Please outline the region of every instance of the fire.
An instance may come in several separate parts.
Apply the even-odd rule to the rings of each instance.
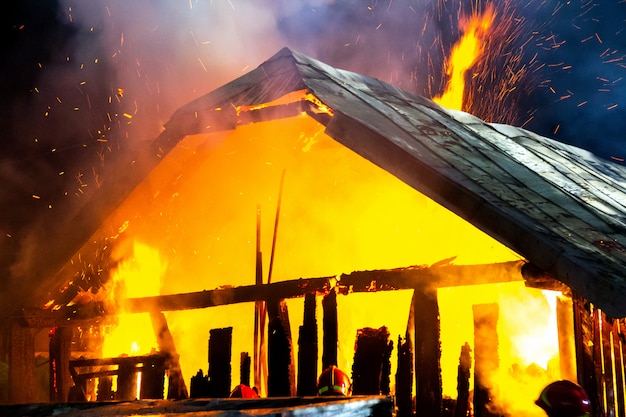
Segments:
[[[448,109],[465,110],[464,103],[465,75],[470,70],[479,57],[483,54],[485,41],[495,17],[494,7],[490,4],[482,15],[473,15],[469,19],[459,22],[464,33],[460,40],[454,46],[447,64],[447,71],[448,79],[444,94],[432,100]]]
[[[113,277],[113,294],[124,288],[127,297],[182,293],[228,286],[250,285],[255,283],[256,213],[261,206],[261,242],[264,268],[268,268],[280,176],[285,173],[272,282],[303,277],[331,276],[358,271],[435,264],[446,258],[457,264],[484,264],[520,260],[520,256],[433,201],[326,135],[323,126],[305,114],[272,121],[240,125],[236,130],[187,137],[171,151],[109,219],[99,233],[103,236],[116,235],[114,258],[118,266]],[[253,353],[254,303],[243,303],[205,309],[167,312],[167,319],[187,382],[200,369],[207,371],[206,347],[210,328],[232,327],[232,382],[236,385],[239,353]],[[472,343],[471,304],[486,299],[512,306],[516,291],[526,291],[524,297],[541,300],[537,305],[548,303],[538,294],[530,297],[521,280],[514,291],[501,286],[473,286],[439,289],[442,334],[444,394],[454,396],[459,349],[466,342]],[[393,341],[406,333],[411,291],[341,295],[337,299],[339,331],[338,366],[350,371],[358,328],[387,326]],[[120,314],[118,327],[105,339],[104,356],[147,353],[157,345],[149,316]],[[514,340],[504,368],[507,372],[514,362],[524,367],[535,362],[544,369],[555,351],[552,338],[544,350],[538,351],[536,341],[547,333],[511,334],[507,329],[520,327],[505,320],[507,309],[502,306],[501,340]],[[295,347],[303,312],[303,299],[287,300]],[[318,298],[318,340],[322,340],[322,309]],[[532,343],[535,357],[524,357],[526,343]],[[463,283],[469,284],[482,277],[463,277]],[[392,370],[395,374],[396,356],[392,354]],[[131,351],[134,342],[140,349]],[[262,272],[267,283],[267,269]]]
[[[166,266],[160,258],[159,252],[135,240],[130,246],[117,248],[118,254],[122,259],[111,279],[109,287],[110,305],[119,305],[124,298],[160,295],[160,280]],[[148,354],[153,349],[157,348],[155,337],[150,318],[148,313],[138,314],[125,314],[123,310],[119,310],[116,325],[105,330],[106,335],[102,349],[103,357],[114,357],[124,354],[129,355]]]
[[[458,362],[461,346],[467,341],[471,346],[475,337],[473,320],[472,305],[496,303],[499,311],[497,329],[499,344],[497,352],[493,353],[495,372],[487,377],[493,391],[495,404],[510,413],[520,413],[540,416],[543,412],[534,406],[534,400],[543,387],[553,380],[562,378],[561,369],[571,364],[560,363],[556,321],[556,299],[560,293],[526,288],[523,281],[486,285],[474,285],[439,289],[438,294],[441,316],[442,359],[443,387],[444,395],[455,396],[456,388],[456,368],[450,365]]]

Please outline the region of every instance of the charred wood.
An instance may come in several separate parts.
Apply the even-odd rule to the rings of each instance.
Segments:
[[[480,275],[484,278],[484,283],[508,282],[521,280],[521,261],[494,264],[465,266],[448,265],[430,268],[421,266],[386,270],[360,271],[341,275],[336,287],[337,293],[364,292],[420,288],[434,288],[448,286],[466,285],[465,277]],[[197,292],[128,299],[123,302],[127,312],[132,313],[159,311],[171,311],[206,308],[222,305],[268,300],[274,298],[284,299],[302,297],[310,291],[325,295],[329,293],[337,277],[330,277],[299,279],[268,284],[221,288]],[[27,309],[20,312],[19,319],[27,322],[29,327],[52,327],[58,325],[67,325],[68,320],[81,320],[87,322],[112,314],[116,314],[117,309],[109,311],[103,303],[93,302],[61,308],[55,311],[35,309]]]
[[[323,340],[322,363],[322,369],[325,369],[332,365],[337,365],[338,326],[337,311],[337,294],[335,291],[331,291],[322,299],[323,315]]]
[[[389,330],[384,326],[378,329],[368,328],[363,328],[358,330],[355,346],[355,351],[352,372],[353,394],[358,395],[379,395],[381,391],[381,385],[383,378],[384,361],[388,358],[389,346]],[[387,375],[387,386],[389,376]]]
[[[404,417],[411,416],[413,412],[413,401],[412,397],[413,379],[413,361],[412,342],[407,331],[406,338],[403,340],[399,335],[398,340],[397,364],[398,362],[396,377],[396,394],[397,417]]]
[[[440,336],[439,308],[435,291],[422,291],[415,289],[412,302],[415,340],[415,347],[414,351],[415,359],[416,397],[416,412],[418,417],[433,417],[440,416],[442,411],[442,389],[440,361],[441,357]]]
[[[206,398],[210,397],[211,388],[209,380],[207,375],[205,376],[202,370],[203,369],[199,369],[195,376],[192,376],[190,382],[190,398]]]
[[[297,396],[315,396],[317,393],[316,381],[318,372],[317,368],[318,358],[317,325],[316,314],[316,293],[308,293],[305,297],[304,304],[303,325],[299,327],[298,352],[298,371]]]
[[[57,327],[50,331],[49,349],[50,361],[50,400],[53,402],[67,402],[69,398],[69,394],[71,385],[70,362],[72,335],[72,328],[64,327]]]
[[[477,417],[493,417],[498,415],[494,410],[493,406],[494,402],[494,388],[489,383],[489,379],[497,370],[499,366],[498,345],[497,325],[499,317],[499,311],[498,304],[495,303],[491,304],[479,304],[473,306],[474,326],[474,349],[475,359],[474,382],[474,415]]]
[[[293,356],[291,341],[287,331],[288,325],[286,327],[281,318],[279,302],[267,302],[269,319],[268,330],[268,397],[282,397],[291,396],[292,384],[291,385],[292,377],[293,362],[291,359]]]
[[[210,397],[221,398],[226,398],[230,395],[231,379],[231,374],[232,370],[231,363],[232,339],[232,327],[218,329],[211,329],[208,350],[208,359],[209,365],[208,372],[208,376],[210,383]]]
[[[251,366],[251,359],[248,352],[241,352],[240,357],[240,371],[239,384],[243,384],[249,386],[250,386]]]
[[[576,344],[577,358],[578,383],[584,388],[590,399],[592,407],[592,415],[603,415],[602,409],[603,397],[599,381],[601,381],[601,372],[596,367],[594,360],[596,356],[596,350],[594,345],[598,344],[595,338],[599,333],[597,330],[597,317],[594,315],[598,312],[593,306],[579,295],[574,293],[572,298],[573,302],[575,343]]]
[[[454,417],[467,417],[469,409],[469,398],[471,359],[471,350],[469,344],[466,342],[461,348],[461,354],[460,352],[457,380],[457,399],[454,411]]]
[[[166,367],[169,369],[169,378],[167,399],[183,399],[188,397],[188,391],[183,377],[178,355],[173,337],[169,329],[165,315],[161,312],[152,311],[150,314],[151,321],[158,345],[160,351],[166,353],[169,358],[169,362]]]
[[[166,366],[164,357],[156,357],[145,362],[141,370],[140,399],[164,399],[164,385]]]

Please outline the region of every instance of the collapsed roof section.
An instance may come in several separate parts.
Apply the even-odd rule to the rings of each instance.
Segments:
[[[178,109],[154,143],[157,153],[164,155],[184,136],[232,129],[249,122],[289,116],[305,112],[326,126],[326,134],[397,177],[498,240],[614,317],[626,316],[626,248],[626,167],[598,158],[586,151],[507,125],[488,124],[466,113],[446,110],[427,100],[375,79],[333,67],[285,48],[253,71]]]

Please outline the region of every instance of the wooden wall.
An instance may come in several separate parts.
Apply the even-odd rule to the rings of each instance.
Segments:
[[[576,344],[578,379],[590,396],[595,416],[626,417],[625,399],[626,395],[625,367],[626,363],[626,319],[612,319],[579,296],[573,296],[574,314],[575,338]]]

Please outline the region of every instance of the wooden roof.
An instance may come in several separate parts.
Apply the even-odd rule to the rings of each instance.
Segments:
[[[486,123],[466,113],[446,110],[432,102],[375,79],[333,67],[285,48],[254,70],[177,110],[154,143],[159,153],[167,153],[184,135],[230,129],[242,123],[305,111],[326,125],[327,134],[457,214],[524,257],[533,264],[564,283],[614,318],[626,316],[626,236],[626,167],[597,157],[588,152],[512,126]],[[286,104],[243,116],[240,108],[271,102],[291,93],[303,90],[311,94],[330,109],[331,116],[309,100],[302,101],[294,107]]]

